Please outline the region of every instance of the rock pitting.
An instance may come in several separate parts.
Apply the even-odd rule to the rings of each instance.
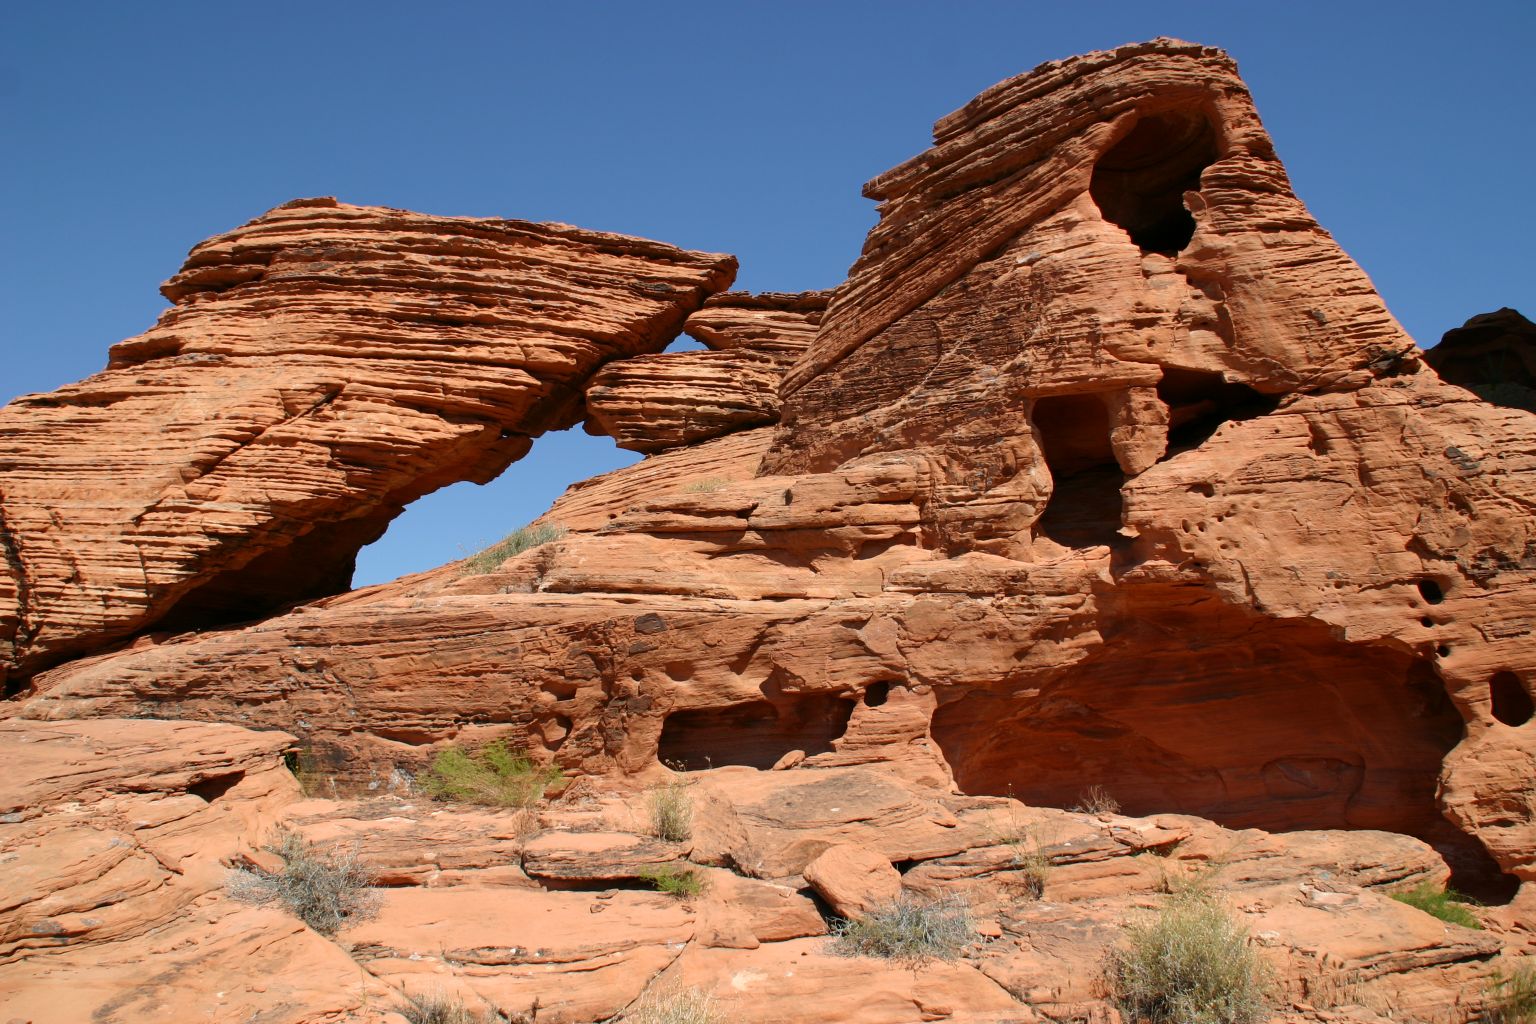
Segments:
[[[324,1011],[356,1012],[369,985],[450,986],[499,1010],[569,1023],[609,1019],[649,991],[698,985],[744,1022],[791,1020],[813,992],[829,1021],[1107,1020],[1098,966],[1126,920],[1190,874],[1220,883],[1278,973],[1289,1020],[1377,1021],[1394,1012],[1470,1022],[1496,965],[1536,942],[1536,731],[1536,418],[1513,402],[1485,401],[1477,366],[1524,351],[1519,314],[1479,317],[1426,357],[1293,193],[1232,61],[1218,50],[1162,39],[1045,65],[994,87],[935,126],[934,147],[865,186],[882,215],[848,281],[830,294],[726,295],[731,260],[575,229],[312,204],[286,207],[199,248],[166,293],[180,304],[150,333],[115,349],[114,370],[54,396],[28,396],[0,413],[0,504],[21,698],[7,704],[16,736],[144,715],[284,730],[333,787],[397,793],[384,803],[292,804],[285,816],[316,839],[358,844],[390,888],[381,917],[342,936],[367,978]],[[248,625],[173,635],[183,613],[210,627],[236,591],[262,608],[338,590],[337,572],[402,502],[446,481],[498,472],[538,431],[583,420],[647,459],[574,487],[542,518],[565,536],[474,572],[468,563],[299,605]],[[811,892],[837,914],[858,918],[892,898],[963,896],[977,916],[979,941],[957,961],[908,974],[832,955]],[[521,816],[427,811],[407,783],[438,750],[499,738],[579,777],[555,803]],[[132,447],[48,526],[46,486],[144,402],[187,428],[187,451],[233,443],[226,455],[148,459],[181,475],[146,504],[144,461]],[[191,388],[181,359],[221,375],[262,337],[284,342],[283,386],[302,391],[303,367],[358,367],[336,395],[242,438],[282,388]],[[1383,894],[1450,879],[1502,905],[1480,911],[1486,933],[1444,924]],[[635,788],[669,776],[686,782],[697,816],[690,841],[644,837]],[[391,359],[346,347],[369,312],[339,299],[352,287],[389,294]],[[665,866],[693,865],[709,884],[693,903],[631,891]],[[144,552],[152,535],[165,568],[110,575],[116,550]],[[282,567],[311,558],[314,537],[336,550],[297,579]],[[684,329],[713,351],[661,352]],[[1123,809],[1073,810],[1092,789]],[[379,267],[358,234],[388,240]],[[535,266],[506,257],[515,235]],[[266,503],[233,500],[263,482]]]

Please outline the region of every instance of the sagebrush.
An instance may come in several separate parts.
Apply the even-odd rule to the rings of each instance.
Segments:
[[[1185,894],[1171,898],[1151,921],[1130,923],[1125,929],[1125,942],[1106,955],[1104,975],[1109,994],[1127,1020],[1157,1024],[1257,1024],[1269,1018],[1270,971],[1251,944],[1247,931],[1216,900],[1205,894]]]
[[[651,788],[646,795],[650,834],[665,840],[679,842],[688,840],[692,834],[692,801],[687,782],[678,779]]]
[[[465,559],[461,564],[463,574],[476,575],[492,572],[507,560],[526,551],[563,537],[567,532],[565,528],[555,524],[534,524],[518,529],[500,541]]]
[[[1423,911],[1443,921],[1472,929],[1482,929],[1481,923],[1469,908],[1469,899],[1452,890],[1439,888],[1431,883],[1426,882],[1405,891],[1391,894],[1393,899]]]
[[[718,1009],[712,996],[696,987],[664,991],[650,990],[621,1014],[623,1024],[724,1024],[725,1017]]]
[[[308,842],[294,831],[280,829],[264,848],[283,859],[283,869],[276,873],[244,869],[233,871],[227,887],[234,898],[251,904],[279,904],[321,934],[332,935],[345,925],[369,918],[377,912],[379,897],[373,888],[374,876],[360,861],[355,851],[325,851]]]
[[[837,926],[831,952],[843,956],[870,956],[915,963],[930,959],[954,960],[977,937],[968,904],[960,897],[950,896],[927,900],[904,895],[894,902],[872,911],[862,918],[843,922]]]
[[[438,799],[503,807],[530,808],[540,800],[548,789],[563,777],[558,767],[536,765],[525,753],[511,749],[504,741],[497,740],[473,752],[457,746],[448,747],[438,752],[429,768],[418,777],[417,784],[429,796]]]
[[[467,1008],[462,1000],[439,992],[427,994],[403,994],[404,1003],[397,1011],[411,1024],[482,1024],[483,1017]]]

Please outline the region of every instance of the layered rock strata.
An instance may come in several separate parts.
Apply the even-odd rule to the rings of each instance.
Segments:
[[[20,713],[37,717],[174,713],[293,729],[341,777],[386,786],[396,768],[424,765],[435,745],[508,736],[541,758],[590,774],[794,766],[789,774],[877,764],[885,777],[1066,808],[1100,785],[1132,813],[1188,812],[1242,829],[1379,829],[1422,837],[1453,862],[1458,882],[1506,899],[1513,881],[1536,881],[1536,735],[1529,726],[1536,669],[1536,419],[1438,380],[1357,269],[1295,199],[1232,62],[1218,51],[1162,40],[1055,63],[995,87],[937,126],[934,148],[870,184],[882,217],[810,346],[783,381],[780,424],[671,450],[562,498],[581,528],[480,574],[451,569],[303,607],[244,630],[162,639],[46,672]]]
[[[489,480],[528,450],[533,436],[580,421],[586,379],[607,361],[662,350],[707,296],[729,285],[735,260],[624,236],[514,220],[435,217],[318,199],[292,202],[198,246],[162,291],[174,304],[147,333],[115,345],[106,371],[54,393],[19,397],[0,413],[0,676],[17,675],[158,624],[182,628],[250,617],[287,602],[345,590],[358,547],[378,537],[408,502],[448,483]]]
[[[613,436],[619,447],[651,454],[703,441],[739,430],[775,424],[779,418],[778,394],[780,381],[814,336],[830,292],[731,294],[714,295],[684,323],[684,330],[711,350],[672,352],[611,363],[594,377],[586,397],[594,431]]]

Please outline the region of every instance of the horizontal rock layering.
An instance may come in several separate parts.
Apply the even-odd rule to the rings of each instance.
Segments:
[[[196,247],[162,292],[175,304],[149,332],[114,346],[107,371],[54,393],[19,398],[0,412],[0,675],[16,674],[157,625],[186,627],[250,617],[284,603],[346,589],[357,549],[378,537],[409,501],[457,480],[488,481],[528,450],[532,437],[582,419],[582,392],[590,375],[607,361],[662,350],[707,296],[730,285],[736,261],[630,237],[515,220],[447,218],[317,199],[295,201]]]
[[[587,392],[593,418],[655,456],[570,491],[545,518],[571,532],[494,565],[462,565],[301,606],[246,628],[162,637],[44,671],[10,713],[39,719],[165,714],[294,730],[314,763],[343,781],[386,788],[445,744],[505,738],[574,773],[648,777],[666,765],[741,784],[749,828],[772,831],[784,808],[749,791],[765,777],[826,778],[870,771],[860,799],[908,807],[889,791],[910,785],[1068,808],[1099,785],[1133,814],[1192,813],[1236,828],[1388,830],[1428,841],[1466,884],[1498,897],[1536,882],[1536,731],[1529,727],[1536,670],[1536,418],[1443,382],[1292,191],[1231,60],[1217,50],[1162,40],[1050,64],[993,88],[936,126],[934,148],[870,183],[882,213],[861,257],[773,399],[752,407],[712,398],[768,385],[697,369],[707,357],[791,351],[816,310],[725,297],[695,313],[689,329],[719,351],[611,362]],[[885,814],[911,841],[888,857],[929,861],[905,886],[982,871],[933,809]],[[762,877],[796,876],[839,835],[810,844],[766,843]],[[430,913],[409,897],[393,908],[389,929],[437,938]],[[696,306],[725,264],[681,253]],[[389,971],[416,972],[404,943],[370,932]],[[1446,955],[1469,978],[1492,951],[1474,942]],[[997,969],[1011,989],[1045,981],[1039,963]],[[680,959],[679,974],[715,977],[714,952]],[[651,946],[665,946],[682,921],[656,916]],[[580,853],[538,850],[546,875]],[[709,407],[709,430],[692,433],[689,406]],[[1038,906],[1017,921],[1018,935],[1043,924]],[[311,315],[301,300],[275,307],[299,321]],[[1322,914],[1333,898],[1280,913]],[[682,303],[654,315],[681,326]]]

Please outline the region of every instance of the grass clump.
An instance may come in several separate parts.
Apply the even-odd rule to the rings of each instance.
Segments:
[[[283,869],[276,873],[243,869],[232,872],[228,887],[231,896],[243,902],[260,905],[277,903],[320,934],[333,935],[344,925],[369,918],[377,912],[379,899],[373,887],[374,877],[360,862],[355,852],[324,852],[292,831],[283,828],[264,849],[283,858]]]
[[[467,1008],[460,999],[437,992],[423,995],[403,994],[405,1002],[397,1011],[411,1024],[481,1024],[483,1017]]]
[[[711,995],[695,987],[662,992],[648,991],[622,1014],[621,1020],[626,1024],[723,1024],[725,1018],[718,1009]]]
[[[1536,961],[1523,964],[1507,974],[1500,971],[1495,973],[1489,987],[1487,1003],[1489,1024],[1536,1024]]]
[[[846,921],[837,926],[831,952],[841,956],[869,956],[896,960],[915,964],[930,959],[954,960],[976,936],[968,905],[963,899],[951,896],[930,900],[919,900],[905,895],[857,920]]]
[[[688,783],[677,779],[651,788],[647,794],[647,808],[650,833],[660,839],[677,842],[687,841],[692,836],[692,798],[688,791]]]
[[[489,574],[507,560],[528,550],[561,538],[567,533],[566,528],[553,524],[534,524],[520,528],[498,542],[467,558],[462,564],[462,572],[467,575]]]
[[[440,751],[417,783],[431,798],[501,807],[530,808],[540,800],[548,788],[563,777],[559,768],[538,766],[522,752],[510,749],[504,741],[498,740],[472,753],[455,746]]]
[[[1443,921],[1472,929],[1481,929],[1482,925],[1475,915],[1468,909],[1469,900],[1453,890],[1443,890],[1428,882],[1424,882],[1409,890],[1391,894],[1393,899],[1430,914]]]
[[[1151,1024],[1255,1024],[1268,1019],[1269,971],[1250,943],[1246,930],[1218,903],[1206,896],[1187,895],[1171,899],[1151,921],[1126,926],[1126,945],[1110,950],[1105,962],[1105,979],[1110,995],[1126,1019]]]
[[[704,890],[704,880],[698,873],[688,868],[673,864],[642,867],[639,876],[648,881],[660,892],[682,899],[689,899],[697,896]]]
[[[708,477],[690,483],[683,490],[688,493],[710,493],[718,491],[728,486],[728,481],[718,477]]]

